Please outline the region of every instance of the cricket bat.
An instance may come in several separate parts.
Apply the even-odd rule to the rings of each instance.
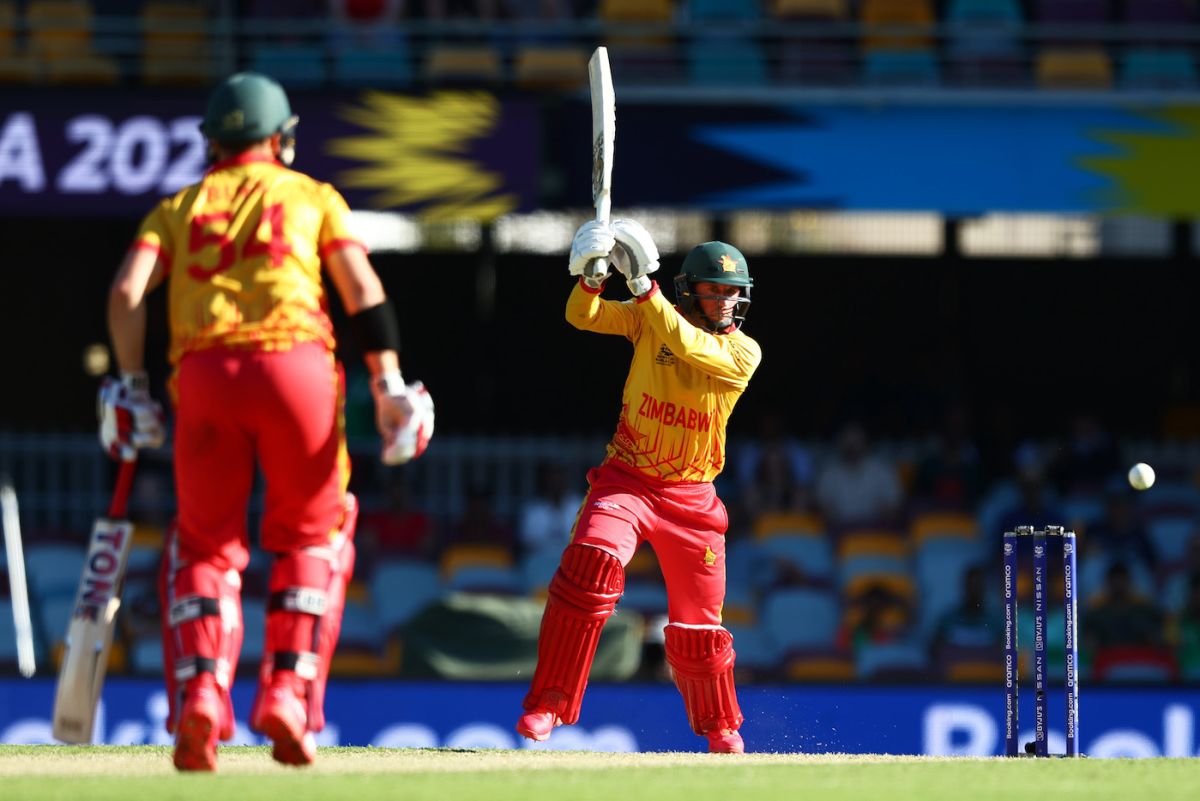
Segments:
[[[607,224],[610,218],[611,204],[611,181],[615,134],[615,96],[606,46],[597,47],[589,60],[588,67],[592,113],[592,196],[596,220]],[[588,268],[593,277],[607,273],[606,259],[596,259]]]
[[[55,738],[66,743],[84,744],[92,742],[95,715],[104,679],[120,603],[120,597],[133,535],[133,526],[125,517],[134,473],[135,461],[121,463],[107,516],[95,520],[71,618],[68,624],[54,703],[52,733]]]

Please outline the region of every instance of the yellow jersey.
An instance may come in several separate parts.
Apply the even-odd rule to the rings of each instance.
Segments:
[[[634,354],[622,395],[622,411],[615,435],[607,447],[607,460],[618,461],[653,479],[671,482],[710,482],[721,472],[725,462],[725,437],[727,420],[762,358],[759,344],[739,330],[716,336],[690,323],[663,297],[657,286],[640,298],[626,302],[606,301],[579,281],[571,294],[566,305],[566,320],[579,329],[624,336],[634,345]]]
[[[175,365],[186,353],[216,347],[282,350],[301,342],[319,341],[333,350],[335,341],[321,274],[322,259],[329,253],[348,245],[362,245],[348,230],[349,209],[343,197],[331,186],[289,169],[263,154],[244,154],[216,164],[208,170],[202,180],[163,200],[143,221],[133,246],[155,250],[167,266],[170,331],[169,359]]]

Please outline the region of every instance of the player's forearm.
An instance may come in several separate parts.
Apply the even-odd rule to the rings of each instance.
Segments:
[[[584,286],[583,281],[578,281],[573,289],[568,299],[565,312],[566,320],[577,329],[600,333],[624,335],[628,337],[632,335],[633,315],[626,304],[602,300],[599,290],[591,290]]]
[[[146,312],[145,305],[140,298],[134,298],[120,285],[115,285],[110,293],[107,317],[110,338],[116,363],[119,370],[124,373],[144,370],[144,347],[146,328]]]

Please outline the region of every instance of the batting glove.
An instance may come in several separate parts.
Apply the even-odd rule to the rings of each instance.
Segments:
[[[383,440],[381,460],[384,465],[397,465],[406,463],[422,455],[426,449],[433,434],[435,417],[432,398],[422,382],[418,381],[406,385],[399,372],[391,372],[383,375],[373,383],[377,412],[377,425]]]
[[[569,274],[583,276],[585,283],[593,289],[599,289],[609,274],[607,268],[602,274],[593,274],[592,266],[596,259],[607,258],[614,246],[614,237],[607,224],[594,220],[588,220],[578,229],[572,242],[569,265]]]
[[[141,448],[161,446],[165,440],[165,415],[161,404],[150,397],[146,372],[141,371],[121,373],[120,379],[105,378],[99,390],[97,408],[100,441],[103,449],[115,460],[132,461],[136,458],[136,451]]]
[[[618,270],[625,276],[627,285],[634,296],[641,296],[650,290],[653,283],[648,276],[659,268],[659,252],[649,232],[639,223],[630,219],[617,219],[612,222],[611,227],[617,246],[614,250],[617,254],[616,262]]]

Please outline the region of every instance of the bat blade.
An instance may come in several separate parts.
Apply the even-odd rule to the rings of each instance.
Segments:
[[[591,56],[588,67],[592,113],[592,197],[596,220],[605,223],[609,221],[611,206],[611,180],[615,138],[615,95],[606,47],[598,47]],[[602,275],[608,270],[604,259],[598,259],[589,268],[593,275]]]
[[[52,733],[55,738],[66,743],[84,744],[92,742],[96,711],[104,680],[120,604],[120,597],[133,536],[133,524],[127,520],[116,520],[111,517],[123,515],[132,477],[133,462],[122,465],[109,517],[98,519],[94,524],[71,617],[68,624],[56,690],[52,720]]]

